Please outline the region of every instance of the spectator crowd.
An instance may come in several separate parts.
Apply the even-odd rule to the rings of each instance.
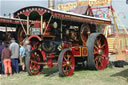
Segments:
[[[25,71],[25,58],[28,53],[29,52],[31,48],[29,44],[29,41],[27,40],[23,43],[18,44],[13,37],[8,43],[8,41],[2,42],[4,41],[0,40],[0,76],[4,75],[6,76],[10,75],[10,76],[16,73],[18,73],[22,71]],[[19,65],[20,67],[21,65],[21,71],[20,69]]]

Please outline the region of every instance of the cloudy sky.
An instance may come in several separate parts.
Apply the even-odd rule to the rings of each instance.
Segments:
[[[17,10],[27,6],[41,6],[48,7],[48,0],[0,0],[0,16],[3,16],[4,14],[8,15],[10,12],[12,14],[13,13]],[[124,25],[128,27],[128,4],[126,4],[126,0],[113,0],[112,4],[113,6],[113,7],[121,19],[124,24]],[[57,3],[62,3],[59,1],[76,1],[74,0],[55,0],[57,5]]]

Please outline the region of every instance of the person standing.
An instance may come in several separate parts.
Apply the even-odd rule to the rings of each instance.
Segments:
[[[8,42],[5,42],[4,47],[3,51],[2,49],[2,53],[1,57],[3,61],[4,65],[5,75],[7,76],[8,73],[10,73],[11,76],[12,74],[11,61],[11,51],[8,47]],[[8,71],[9,71],[10,72],[8,72]]]
[[[25,71],[25,46],[24,48],[23,43],[21,43],[20,46],[20,63],[22,67],[22,71]]]
[[[16,43],[14,38],[12,38],[11,41],[11,43],[9,47],[11,51],[12,54],[11,57],[12,69],[13,73],[18,73],[19,71],[19,65],[17,64],[19,64],[18,60],[19,56],[19,47],[18,43]]]
[[[4,46],[1,39],[0,42],[0,55],[1,67],[1,74],[4,74],[4,68],[3,61],[1,57],[2,51],[4,48]]]
[[[29,40],[27,40],[24,42],[25,52],[26,57],[27,55],[31,50],[31,46]]]

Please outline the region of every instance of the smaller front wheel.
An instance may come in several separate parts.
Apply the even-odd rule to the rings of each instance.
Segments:
[[[26,61],[25,65],[26,63],[26,69],[29,75],[36,75],[40,74],[41,70],[42,72],[43,66],[38,64],[38,62],[42,62],[43,60],[43,58],[40,51],[36,49],[33,49],[27,56],[25,61]]]
[[[59,74],[61,76],[71,76],[73,74],[75,67],[75,59],[73,55],[71,50],[68,48],[63,50],[62,50],[59,56],[58,62]]]

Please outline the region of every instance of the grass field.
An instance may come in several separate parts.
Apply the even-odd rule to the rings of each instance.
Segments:
[[[36,76],[30,76],[26,73],[28,72],[18,73],[20,74],[15,74],[12,76],[6,77],[2,75],[1,77],[0,75],[0,85],[128,85],[128,66],[123,67],[125,68],[114,68],[116,67],[110,68],[106,68],[105,70],[101,71],[93,71],[81,69],[76,69],[76,71],[75,71],[73,76],[69,77],[59,77],[58,74],[57,69],[56,67],[49,69],[44,69],[44,73],[41,74]]]

